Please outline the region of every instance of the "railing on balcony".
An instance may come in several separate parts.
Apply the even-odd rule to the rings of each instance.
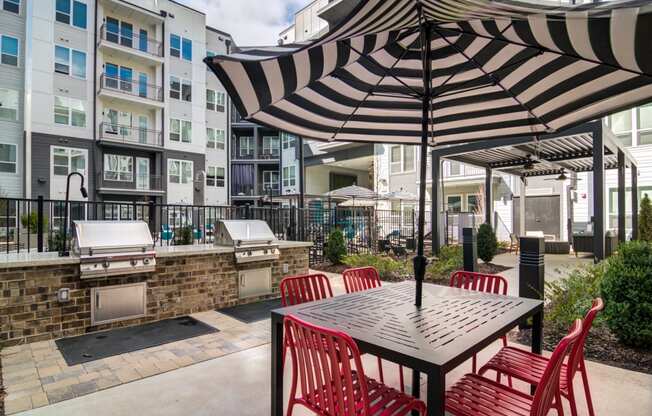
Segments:
[[[232,196],[254,196],[255,194],[254,189],[255,189],[253,184],[243,183],[233,183],[232,186]]]
[[[261,196],[280,196],[280,185],[281,184],[277,183],[268,184],[270,183],[266,184],[259,184],[258,186],[258,190],[257,194]]]
[[[234,123],[241,123],[246,122],[248,121],[244,119],[237,110],[235,106],[232,105],[231,108],[231,122]]]
[[[105,122],[100,123],[100,139],[103,140],[128,144],[139,144],[151,146],[162,146],[162,132],[157,130],[152,130],[144,128],[127,126]]]
[[[163,57],[163,47],[162,43],[156,40],[133,32],[125,33],[121,33],[118,31],[112,31],[107,28],[106,24],[101,26],[99,35],[101,39],[106,41],[158,57]]]
[[[133,190],[144,191],[163,191],[163,178],[159,175],[152,175],[148,174],[142,175],[131,172],[106,171],[106,170],[97,174],[97,188],[100,189],[104,188],[109,189],[129,191]]]
[[[279,159],[280,155],[280,153],[279,149],[270,150],[266,149],[264,149],[260,151],[258,155],[258,159],[270,160]]]
[[[104,72],[100,78],[100,84],[101,88],[122,93],[133,96],[144,98],[161,102],[163,101],[163,91],[161,87],[136,80],[122,78],[108,75]]]
[[[266,149],[240,149],[236,142],[232,147],[231,156],[233,160],[278,160],[280,157],[280,151],[278,150],[271,151]]]

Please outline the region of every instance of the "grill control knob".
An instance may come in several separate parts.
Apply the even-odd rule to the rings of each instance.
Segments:
[[[252,255],[252,251],[247,251],[247,255],[250,256]]]
[[[105,260],[102,265],[105,268],[109,268],[110,264],[108,260]]]
[[[131,259],[130,262],[130,263],[132,266],[136,266],[137,265],[137,261],[135,259]]]
[[[146,265],[150,263],[150,262],[149,258],[144,258],[143,261],[144,264]]]

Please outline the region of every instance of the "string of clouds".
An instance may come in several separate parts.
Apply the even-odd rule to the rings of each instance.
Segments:
[[[309,0],[177,0],[191,7],[206,13],[208,25],[227,32],[231,34],[236,44],[242,46],[267,45],[276,45],[279,33],[293,23],[294,12],[307,4]]]

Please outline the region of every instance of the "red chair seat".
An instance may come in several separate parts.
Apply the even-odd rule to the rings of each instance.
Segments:
[[[371,378],[364,376],[367,387],[370,416],[395,416],[408,415],[413,410],[425,412],[425,404],[421,401],[414,398],[388,386],[382,384]],[[320,408],[311,404],[314,400],[309,400],[305,397],[297,398],[297,402],[305,406],[319,414],[329,413],[327,409]],[[359,400],[360,388],[359,390],[360,377],[356,371],[352,371],[353,388],[355,397]],[[327,394],[326,387],[318,390],[314,390],[311,394],[312,398],[321,397]],[[338,391],[335,387],[333,382],[333,391]],[[343,382],[342,385],[347,384]]]
[[[488,379],[472,374],[467,374],[454,385],[451,389],[446,392],[445,410],[457,416],[495,416],[499,415],[510,416],[530,416],[533,400],[533,396],[520,392]]]
[[[489,370],[493,370],[503,374],[508,374],[529,384],[533,385],[537,385],[542,377],[549,360],[547,357],[539,355],[513,347],[509,346],[503,348],[488,362],[480,369],[479,374],[483,374]],[[567,394],[567,365],[563,363],[560,378],[560,389],[563,394]]]

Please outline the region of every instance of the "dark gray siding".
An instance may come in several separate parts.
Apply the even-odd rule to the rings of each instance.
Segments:
[[[170,150],[166,150],[164,157],[164,162],[162,168],[163,183],[167,191],[167,160],[170,159],[189,160],[193,162],[193,179],[196,180],[200,171],[205,171],[205,154],[185,152]],[[204,186],[200,183],[193,183],[193,205],[204,205]],[[201,179],[205,181],[205,178]]]

